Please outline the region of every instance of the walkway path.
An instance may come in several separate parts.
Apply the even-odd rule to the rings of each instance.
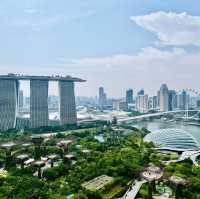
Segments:
[[[143,181],[135,181],[132,186],[121,199],[135,199],[136,196],[140,189],[143,184],[147,182],[146,180],[141,180]]]
[[[166,161],[165,163],[167,164],[180,162],[189,158],[193,161],[193,165],[194,163],[197,167],[198,163],[197,160],[196,160],[199,155],[200,157],[200,150],[196,150],[198,151],[185,151],[183,152],[178,160],[174,160]]]

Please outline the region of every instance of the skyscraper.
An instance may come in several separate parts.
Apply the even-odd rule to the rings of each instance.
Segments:
[[[99,101],[98,99],[99,103],[99,107],[102,109],[104,109],[105,105],[106,107],[107,100],[107,96],[105,92],[104,93],[104,89],[105,88],[101,87],[99,89]]]
[[[196,107],[199,108],[200,106],[200,100],[197,100],[196,103]]]
[[[140,90],[142,91],[138,92],[138,96],[136,98],[136,107],[137,111],[142,112],[140,113],[144,113],[148,112],[148,95],[144,95],[144,90]]]
[[[154,109],[153,108],[153,97],[149,97],[148,100],[148,110]]]
[[[133,91],[134,90],[130,89],[126,91],[126,103],[128,104],[132,104],[133,102]]]
[[[175,107],[176,103],[176,91],[174,90],[169,90],[169,97],[168,101],[169,99],[168,104],[169,102],[168,106],[170,107],[168,107],[169,111],[172,111],[176,106]]]
[[[158,102],[158,97],[157,96],[153,96],[152,103],[152,108],[155,109],[157,108]]]
[[[157,108],[160,108],[160,91],[161,90],[157,91]]]
[[[19,93],[19,109],[22,109],[24,105],[24,101],[23,90],[20,90]]]
[[[168,88],[166,84],[162,84],[160,90],[160,111],[163,112],[168,111],[169,109],[169,93]]]
[[[115,100],[114,102],[113,100],[113,110],[122,111],[127,111],[128,109],[128,104],[124,101],[119,100]]]
[[[184,89],[178,96],[177,102],[178,104],[178,108],[181,110],[186,110],[187,109],[188,97],[187,93]]]
[[[138,93],[138,95],[144,95],[144,89],[141,89]]]

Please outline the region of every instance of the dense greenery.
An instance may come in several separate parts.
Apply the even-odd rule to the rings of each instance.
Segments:
[[[41,134],[47,133],[60,132],[65,131],[78,129],[93,128],[99,127],[103,125],[107,125],[111,122],[107,121],[103,121],[99,120],[100,121],[93,121],[86,123],[81,123],[78,125],[74,124],[68,125],[70,124],[66,125],[60,126],[62,125],[54,126],[47,126],[36,128],[28,128],[24,129],[24,132],[27,134]],[[18,135],[21,130],[15,129],[8,129],[7,131],[1,132],[0,133],[0,138],[2,137],[4,138],[6,134],[6,137],[14,136],[18,138]]]
[[[94,199],[102,198],[106,195],[112,195],[112,188],[114,188],[122,194],[128,188],[127,183],[137,177],[140,172],[146,164],[148,164],[152,146],[142,142],[142,140],[137,133],[126,136],[120,138],[120,143],[117,145],[110,145],[110,142],[101,143],[94,138],[94,134],[99,132],[99,128],[83,131],[76,131],[66,134],[57,134],[54,138],[47,141],[41,149],[42,155],[45,155],[55,153],[59,154],[60,152],[55,145],[56,144],[55,140],[65,137],[72,136],[76,136],[76,142],[70,146],[69,150],[75,152],[77,161],[73,166],[70,162],[64,162],[53,168],[46,169],[43,174],[43,180],[40,180],[32,175],[36,168],[30,168],[22,170],[14,167],[10,168],[8,177],[4,179],[2,185],[0,188],[0,198],[15,198],[19,199],[44,198],[66,198],[67,193],[75,194],[75,198],[89,198]],[[109,186],[100,192],[92,192],[84,189],[81,185],[84,182],[104,174],[111,176],[115,179],[112,185]],[[88,156],[83,155],[75,146],[80,145],[84,148],[91,149],[91,154]],[[29,153],[34,154],[34,147],[27,149]],[[3,151],[0,153],[3,159],[4,157]],[[23,135],[25,140],[27,135]],[[105,129],[106,133],[109,130]]]
[[[164,179],[162,183],[167,186],[171,187],[175,190],[175,185],[171,183],[170,184],[169,177],[172,176],[177,176],[181,177],[186,180],[186,185],[181,187],[181,198],[186,199],[200,199],[200,191],[199,193],[200,187],[200,170],[199,166],[194,165],[190,158],[183,161],[174,163],[166,164],[163,163],[166,161],[178,159],[178,154],[174,152],[168,153],[169,154],[157,152],[153,152],[150,157],[151,162],[163,168],[165,172],[164,173]],[[141,190],[140,189],[140,194],[144,196],[147,194],[147,190],[148,190],[146,185],[145,184]]]
[[[187,179],[187,185],[181,190],[183,190],[182,197],[193,199],[200,199],[200,191],[199,193],[200,187],[200,168],[193,165],[192,161],[188,159],[180,163],[171,163],[171,164],[166,166],[165,169],[167,173],[166,175],[174,175],[182,177],[186,179]]]
[[[39,155],[46,156],[53,154],[58,154],[61,158],[63,151],[56,146],[57,142],[63,139],[73,139],[74,143],[69,146],[68,151],[75,154],[76,161],[73,165],[71,161],[66,159],[60,160],[56,166],[44,170],[42,180],[32,175],[38,170],[33,165],[23,169],[16,167],[16,159],[9,160],[8,170],[8,174],[6,178],[0,176],[0,199],[65,199],[67,195],[73,194],[75,199],[102,199],[119,197],[123,195],[135,179],[140,179],[140,172],[151,162],[159,166],[164,169],[164,175],[162,183],[167,186],[173,187],[168,178],[173,175],[182,177],[187,180],[187,184],[182,190],[181,197],[187,199],[200,199],[199,188],[200,190],[200,169],[192,164],[190,160],[182,162],[168,164],[164,164],[165,161],[178,159],[178,154],[173,152],[168,154],[155,151],[153,144],[143,142],[143,138],[149,131],[145,129],[139,130],[133,127],[126,125],[117,126],[117,128],[123,128],[130,133],[119,134],[117,143],[111,140],[115,138],[112,128],[116,128],[117,121],[114,117],[112,124],[106,126],[102,125],[96,127],[92,126],[92,128],[71,130],[64,132],[59,132],[43,143],[40,149],[33,145],[27,148],[23,148],[20,144],[12,149],[15,157],[20,154],[27,153],[33,158]],[[107,175],[113,177],[114,181],[98,191],[89,191],[82,187],[82,183],[102,175]],[[17,141],[21,143],[30,142],[31,132],[8,132],[1,135],[2,141]],[[141,198],[147,197],[148,187],[146,183],[141,189],[139,194]],[[6,156],[6,151],[0,148],[0,162],[5,162]],[[90,150],[90,154],[83,154],[77,146]],[[94,136],[103,134],[104,142],[99,142]]]

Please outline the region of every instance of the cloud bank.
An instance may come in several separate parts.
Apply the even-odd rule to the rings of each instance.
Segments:
[[[195,45],[200,46],[200,16],[192,16],[184,12],[182,13],[165,12],[159,11],[161,12],[157,12],[146,15],[140,16],[132,16],[131,19],[132,20],[138,25],[156,34],[158,38],[162,43],[170,45]]]
[[[162,47],[150,46],[142,49],[136,54],[114,54],[111,56],[97,57],[99,56],[78,58],[65,58],[59,59],[58,63],[52,66],[47,65],[43,66],[34,66],[17,65],[7,64],[8,71],[27,73],[35,73],[36,70],[40,74],[66,74],[77,76],[88,80],[88,82],[77,86],[78,95],[86,96],[94,96],[97,92],[97,88],[104,85],[110,97],[111,96],[124,96],[126,89],[131,87],[135,90],[138,90],[143,87],[148,89],[147,92],[152,95],[155,94],[161,83],[167,83],[170,89],[193,88],[199,90],[200,56],[200,16],[192,16],[186,13],[158,12],[142,16],[135,16],[131,18],[136,24],[157,35],[158,41],[162,43]],[[0,68],[0,72],[4,74],[5,66],[1,63]],[[57,19],[52,21],[50,19],[50,24],[58,23]],[[188,44],[193,49],[187,50]],[[93,12],[89,12],[86,16],[93,14]],[[28,12],[32,14],[32,10]],[[60,21],[59,16],[58,21]]]
[[[126,88],[132,87],[137,90],[141,88],[141,87],[148,88],[148,92],[151,94],[155,94],[156,92],[155,88],[159,89],[160,84],[166,82],[172,90],[173,87],[177,89],[188,88],[192,88],[199,89],[199,78],[200,56],[200,52],[189,52],[181,48],[176,48],[165,50],[153,47],[148,47],[143,49],[140,53],[133,55],[115,55],[108,57],[96,57],[77,59],[66,59],[63,66],[63,69],[71,69],[73,73],[81,74],[88,79],[88,86],[93,82],[94,88],[88,87],[87,93],[88,92],[94,93],[98,86],[102,84],[106,86],[109,92],[107,93],[111,93],[115,96],[119,96],[122,95]]]

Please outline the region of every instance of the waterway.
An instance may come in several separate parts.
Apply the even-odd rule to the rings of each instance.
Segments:
[[[148,130],[153,132],[154,131],[158,131],[156,130],[171,128],[182,129],[191,134],[199,143],[200,145],[200,126],[194,125],[188,125],[185,123],[181,121],[177,122],[173,121],[165,121],[158,119],[154,120],[148,121],[141,121],[135,122],[134,121],[133,126],[140,129],[143,128],[149,129]]]

